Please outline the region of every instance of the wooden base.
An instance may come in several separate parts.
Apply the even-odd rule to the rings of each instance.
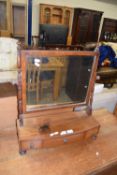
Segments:
[[[17,122],[20,151],[21,154],[27,153],[25,152],[30,149],[44,148],[51,147],[55,147],[60,145],[67,144],[75,142],[79,142],[90,138],[95,139],[99,131],[100,126],[96,120],[91,115],[90,117],[86,115],[80,116],[79,117],[78,112],[68,112],[60,115],[59,117],[54,115],[46,117],[40,117],[26,118],[22,121],[24,121],[23,126],[20,126],[20,121],[18,120]]]

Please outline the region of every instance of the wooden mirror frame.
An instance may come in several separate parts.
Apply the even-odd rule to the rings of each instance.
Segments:
[[[92,108],[92,100],[94,88],[94,85],[96,77],[96,69],[97,69],[99,53],[96,51],[92,52],[92,51],[63,51],[42,50],[21,50],[20,52],[19,50],[18,63],[18,102],[19,116],[23,116],[21,115],[24,114],[35,112],[40,112],[44,111],[51,110],[70,108],[73,110],[77,107],[79,107],[86,106],[88,114],[91,114]],[[94,58],[91,72],[89,84],[85,101],[82,103],[64,104],[51,105],[51,108],[49,104],[49,106],[45,108],[37,108],[33,110],[28,111],[26,108],[26,57],[29,56],[35,57],[44,56],[94,56]]]

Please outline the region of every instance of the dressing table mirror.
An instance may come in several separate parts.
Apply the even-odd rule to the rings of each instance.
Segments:
[[[60,50],[56,51],[48,50],[23,50],[19,52],[18,63],[18,69],[19,67],[18,76],[18,117],[17,124],[19,144],[20,153],[23,154],[30,149],[34,149],[46,147],[54,147],[60,145],[74,142],[78,142],[82,140],[86,140],[92,137],[96,137],[98,133],[100,127],[98,123],[92,115],[92,101],[94,85],[98,60],[98,52],[80,51],[66,51]]]

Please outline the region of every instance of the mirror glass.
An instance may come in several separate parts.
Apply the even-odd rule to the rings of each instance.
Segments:
[[[36,105],[40,106],[62,104],[73,103],[77,103],[84,102],[87,94],[92,67],[94,58],[93,56],[72,56],[50,57],[32,57],[28,56],[27,58],[26,67],[26,99],[27,107],[30,107]]]

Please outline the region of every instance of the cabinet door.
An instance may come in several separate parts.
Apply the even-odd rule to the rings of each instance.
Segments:
[[[79,11],[75,10],[74,17],[72,33],[73,37],[73,44],[81,43],[85,43],[87,39],[88,33],[89,24],[90,16],[89,12],[83,11]]]
[[[102,12],[97,12],[96,10],[96,12],[91,10],[75,9],[74,18],[73,22],[72,33],[73,39],[72,44],[82,44],[88,42],[96,42],[98,39],[98,34]]]
[[[40,4],[40,24],[50,24],[52,19],[51,20],[52,16],[52,6],[50,5]]]
[[[13,4],[12,7],[13,24],[12,27],[13,37],[20,39],[21,41],[25,41],[26,31],[26,9],[25,5],[15,4]]]
[[[40,24],[51,24],[64,25],[70,27],[71,21],[72,21],[73,9],[68,7],[60,6],[45,4],[40,4]]]
[[[102,29],[101,34],[100,40],[107,41],[108,42],[109,41],[113,42],[117,42],[117,20],[114,19],[104,18]]]
[[[78,32],[77,39],[79,43],[85,43],[87,39],[89,30],[88,31],[89,28],[90,14],[91,13],[83,11],[79,16],[78,27]]]
[[[97,42],[99,34],[99,28],[102,14],[101,13],[97,14],[99,13],[95,13],[91,15],[92,17],[91,23],[92,27],[91,28],[90,34],[89,37],[90,35],[89,42],[91,41],[92,42]]]
[[[11,1],[9,0],[0,0],[0,35],[3,36],[10,36],[11,30]]]

